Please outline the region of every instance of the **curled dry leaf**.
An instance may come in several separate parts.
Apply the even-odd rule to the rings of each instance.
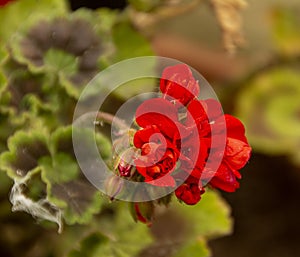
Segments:
[[[245,8],[248,4],[243,0],[211,0],[212,5],[217,17],[220,26],[223,32],[223,41],[225,49],[230,53],[234,53],[236,48],[237,47],[243,45],[245,41],[243,36],[241,32],[242,22],[241,16],[240,14],[241,10]]]

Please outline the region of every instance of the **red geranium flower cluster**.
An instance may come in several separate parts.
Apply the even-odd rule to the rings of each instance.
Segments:
[[[201,198],[201,194],[205,193],[204,186],[208,185],[229,192],[235,191],[239,186],[237,179],[241,178],[239,171],[249,160],[251,149],[245,136],[245,128],[239,120],[230,115],[224,115],[219,102],[213,99],[201,100],[197,98],[200,92],[200,86],[187,65],[181,64],[166,68],[163,72],[160,82],[161,97],[149,99],[141,104],[136,111],[136,122],[142,128],[134,134],[134,146],[140,150],[140,154],[135,161],[136,170],[144,177],[144,181],[157,186],[170,187],[177,187],[175,194],[177,198],[190,205],[196,204]]]

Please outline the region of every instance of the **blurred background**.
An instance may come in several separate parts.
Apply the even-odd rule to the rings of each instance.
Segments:
[[[213,257],[293,257],[300,256],[300,221],[300,87],[300,0],[247,0],[245,7],[240,1],[228,0],[224,1],[228,17],[222,17],[214,5],[221,1],[210,1],[202,0],[203,4],[193,4],[191,0],[187,5],[161,11],[145,11],[138,8],[133,9],[131,16],[136,29],[150,41],[155,54],[177,59],[190,65],[199,71],[210,83],[219,96],[225,112],[235,115],[241,119],[245,125],[250,144],[253,148],[253,155],[248,164],[242,171],[241,188],[234,194],[221,193],[231,206],[234,219],[234,229],[231,235],[209,241]],[[41,234],[49,240],[54,237],[55,232],[45,235],[39,225],[35,224],[31,217],[23,213],[10,213],[10,206],[7,193],[11,184],[5,176],[1,175],[2,185],[0,189],[1,205],[3,210],[0,215],[3,237],[0,237],[1,256],[6,257],[15,256],[7,243],[17,241],[19,237],[27,237],[22,247],[29,245],[34,249],[34,243]],[[83,7],[95,9],[101,7],[123,10],[129,5],[126,1],[116,1],[70,0],[70,7],[74,10]],[[18,222],[25,223],[29,230],[18,232]],[[155,256],[169,256],[164,254]]]

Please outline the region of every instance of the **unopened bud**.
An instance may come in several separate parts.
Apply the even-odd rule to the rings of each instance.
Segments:
[[[132,165],[136,155],[136,149],[132,147],[124,151],[123,152],[120,156],[118,167],[117,166],[120,176],[125,177],[131,177],[132,174],[131,173],[133,165]]]
[[[132,165],[131,165],[127,163],[123,160],[121,160],[118,166],[118,168],[120,176],[125,177],[130,177],[131,173]]]
[[[136,222],[139,221],[148,225],[149,227],[150,225],[151,227],[154,214],[154,205],[152,201],[148,201],[150,202],[143,202],[135,203],[131,203],[131,213],[133,218]]]
[[[123,186],[123,182],[122,178],[119,177],[115,175],[114,175],[110,177],[109,177],[105,183],[105,191],[108,196],[109,196],[111,201],[122,191]]]

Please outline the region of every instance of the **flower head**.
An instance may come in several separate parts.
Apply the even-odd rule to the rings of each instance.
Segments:
[[[242,178],[239,171],[246,164],[250,157],[251,149],[245,136],[245,128],[239,120],[230,115],[224,115],[220,104],[216,99],[197,100],[200,89],[198,84],[188,66],[181,64],[165,68],[160,83],[160,89],[163,94],[161,98],[153,98],[145,101],[136,110],[136,122],[141,128],[135,133],[133,142],[135,147],[139,149],[140,154],[135,160],[136,169],[146,182],[161,187],[177,187],[175,194],[178,199],[192,206],[201,200],[201,195],[205,192],[204,187],[208,185],[229,192],[235,191],[239,186],[238,179]]]

